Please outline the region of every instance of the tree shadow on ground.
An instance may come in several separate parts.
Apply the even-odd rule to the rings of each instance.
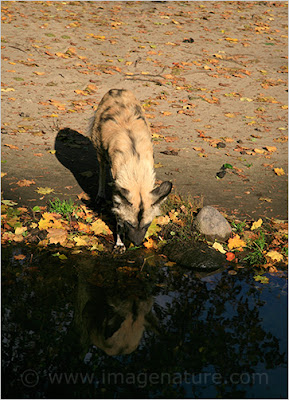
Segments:
[[[82,200],[85,204],[95,212],[103,214],[107,223],[114,220],[111,211],[111,191],[108,191],[107,196],[107,200],[101,203],[97,203],[96,200],[98,188],[98,181],[99,167],[96,152],[89,138],[70,128],[63,128],[58,133],[55,140],[55,147],[57,160],[72,173],[79,185],[88,196],[89,200]],[[110,223],[112,226],[113,222]]]

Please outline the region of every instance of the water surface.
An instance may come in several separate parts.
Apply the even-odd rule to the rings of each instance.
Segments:
[[[2,248],[2,398],[237,398],[287,398],[287,276],[270,276],[269,284],[263,285],[255,281],[253,270],[239,269],[236,275],[231,275],[221,264],[215,272],[208,274],[165,264],[166,260],[147,252],[129,252],[123,257],[106,257],[98,258],[82,254],[73,255],[64,261],[48,253],[30,248]],[[16,254],[26,254],[25,260],[14,260]]]

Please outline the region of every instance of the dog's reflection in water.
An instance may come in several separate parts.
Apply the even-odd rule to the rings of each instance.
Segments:
[[[145,329],[157,330],[157,320],[151,310],[153,305],[153,297],[142,299],[138,298],[135,293],[125,297],[118,295],[114,296],[106,293],[106,289],[89,284],[80,281],[78,291],[76,313],[76,324],[81,336],[81,344],[87,348],[88,345],[92,344],[101,349],[107,354],[112,356],[117,355],[129,354],[136,350],[139,344]]]

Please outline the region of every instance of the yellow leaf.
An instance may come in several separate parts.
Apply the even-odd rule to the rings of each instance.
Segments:
[[[1,178],[3,178],[6,174],[7,176],[7,173],[1,172]]]
[[[15,235],[22,235],[27,229],[27,227],[19,227],[15,228]]]
[[[76,242],[77,247],[78,246],[86,246],[88,245],[88,241],[87,241],[89,238],[89,236],[77,236],[72,239]]]
[[[89,93],[87,91],[81,90],[75,90],[73,91],[77,94],[79,94],[87,96]]]
[[[226,113],[225,116],[230,118],[234,118],[236,116],[232,113]]]
[[[280,253],[276,251],[271,251],[267,253],[266,256],[270,257],[273,261],[277,261],[278,262],[283,260],[283,255]]]
[[[15,91],[15,89],[13,88],[8,88],[4,89],[6,88],[1,88],[1,91],[4,92]]]
[[[238,42],[238,39],[234,38],[226,37],[228,38],[225,38],[226,41],[233,42]]]
[[[177,262],[170,261],[169,261],[164,264],[164,265],[168,267],[172,267],[177,264],[175,263]]]
[[[262,149],[255,148],[254,151],[255,153],[259,154],[263,154],[266,152],[264,151],[266,150]]]
[[[170,218],[167,214],[166,216],[161,216],[157,217],[156,221],[158,225],[166,225],[170,222]]]
[[[257,229],[262,225],[263,221],[261,218],[259,219],[258,220],[258,221],[253,222],[252,227],[251,225],[251,230],[253,230]]]
[[[160,163],[155,163],[154,166],[155,170],[157,168],[160,168],[164,166],[159,162]]]
[[[165,116],[168,116],[172,114],[172,113],[168,111],[164,111],[161,113]]]
[[[274,152],[278,150],[277,149],[275,146],[265,146],[266,150],[270,152]]]
[[[49,194],[55,191],[54,190],[54,189],[47,187],[38,187],[37,190],[35,190],[37,193],[45,195],[45,194]]]
[[[234,237],[229,239],[228,242],[228,247],[230,250],[235,248],[236,249],[241,249],[241,248],[246,246],[246,244],[242,239],[241,240],[239,235],[235,235]]]
[[[34,71],[33,73],[40,76],[45,74],[45,72]]]
[[[282,169],[284,168],[274,168],[274,173],[275,171],[276,175],[281,176],[285,174],[284,170]]]
[[[241,97],[240,100],[241,101],[245,101],[252,102],[253,100],[253,99],[245,97]]]
[[[159,134],[153,133],[152,135],[152,139],[154,139],[163,138],[164,136]]]
[[[112,233],[108,226],[100,219],[98,219],[93,223],[91,225],[91,230],[95,233],[93,234],[97,235],[101,234],[108,235]]]
[[[288,105],[284,105],[280,107],[283,109],[288,109]]]
[[[69,56],[70,55],[66,54],[59,52],[58,52],[54,54],[57,55],[55,56],[62,58],[69,58]]]
[[[212,247],[218,251],[223,254],[227,253],[226,252],[223,247],[220,243],[215,242]]]

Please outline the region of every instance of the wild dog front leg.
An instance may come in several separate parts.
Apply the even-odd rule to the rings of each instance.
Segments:
[[[99,183],[97,196],[97,200],[101,200],[106,198],[105,188],[106,178],[106,165],[104,161],[102,160],[100,160],[99,165]]]
[[[126,250],[126,248],[121,238],[122,233],[123,229],[123,226],[119,223],[117,223],[116,234],[116,242],[114,248],[114,252],[120,253],[124,253]]]

